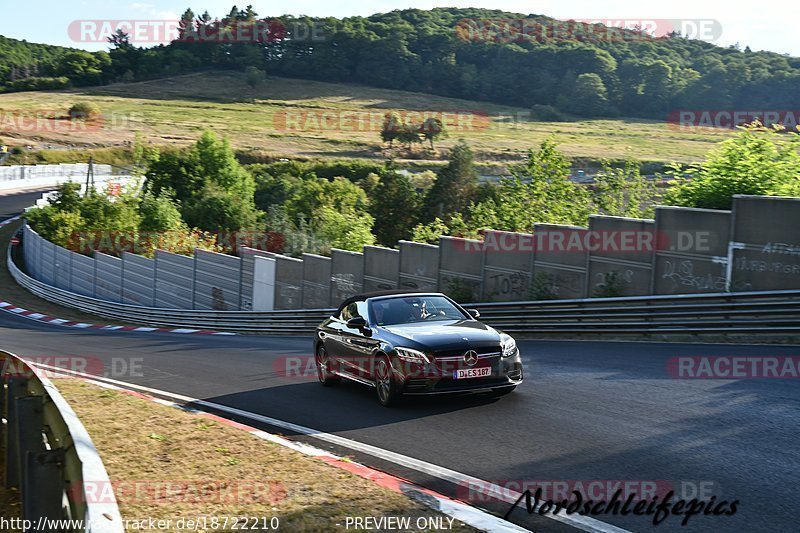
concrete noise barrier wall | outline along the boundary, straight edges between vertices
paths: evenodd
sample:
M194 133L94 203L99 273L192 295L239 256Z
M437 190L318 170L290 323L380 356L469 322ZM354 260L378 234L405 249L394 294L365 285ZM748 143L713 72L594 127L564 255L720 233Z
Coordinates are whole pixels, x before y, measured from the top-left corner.
M534 238L533 234L487 230L484 234L483 248L484 252L483 279L483 290L482 301L518 301L531 299L531 280L533 271L534 249Z
M330 281L331 299L331 304L335 305L347 298L363 291L363 273L364 261L362 253L336 249L332 249L331 254L331 277Z
M239 250L241 261L241 293L240 304L241 310L253 310L254 286L255 258L260 256L274 258L278 255L270 252L253 248L245 247L240 247Z
M115 302L122 302L122 279L123 271L121 259L99 252L94 252L95 268L95 297L99 299Z
M331 306L330 296L331 274L331 260L330 258L312 254L302 254L303 264L303 287L302 294L303 308L312 309L327 308Z
M534 242L533 275L529 299L535 300L550 299L577 299L586 297L588 249L586 242L588 234L588 228L568 225L544 224L534 224Z
M656 244L655 225L653 220L593 215L590 217L588 243L589 248L588 279L587 291L589 296L596 296L602 294L620 296L636 296L652 294L651 286L652 280L652 265Z
M72 292L86 296L94 297L95 265L94 259L84 255L71 252L71 290Z
M473 302L481 299L483 280L483 242L476 240L451 237L441 237L439 245L440 255L439 284L440 290L447 293L459 302Z
M399 241L400 257L399 289L413 292L422 291L437 291L439 283L439 247L434 245L405 241Z
M364 291L368 292L397 289L399 285L400 257L400 251L398 250L374 246L366 246L363 248L364 258Z
M178 309L192 309L193 291L194 263L193 258L160 250L155 250L155 306L160 307Z
M668 207L657 207L655 221L657 246L655 252L653 275L653 289L655 294L684 294L724 292L726 288L726 276L731 219L731 211Z
M239 310L241 266L240 258L217 253L196 249L194 266L195 272L194 295L194 309L204 309L226 311Z
M734 197L731 253L732 257L730 291L752 291L794 289L800 288L800 198L763 197L739 195Z
M280 310L297 309L302 308L303 288L303 261L299 259L281 255L275 255L276 263L275 294L275 309Z
M122 257L123 275L122 279L123 283L122 299L123 303L147 307L153 307L154 303L154 286L155 272L153 260L134 254L127 252L123 252Z

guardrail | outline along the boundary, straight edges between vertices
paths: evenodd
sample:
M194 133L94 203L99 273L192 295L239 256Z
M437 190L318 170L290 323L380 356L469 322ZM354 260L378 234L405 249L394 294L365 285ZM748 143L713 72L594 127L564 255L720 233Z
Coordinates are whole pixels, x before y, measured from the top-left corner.
M22 499L22 518L26 531L62 531L92 533L123 533L123 524L116 502L104 493L102 501L95 501L96 487L111 487L104 465L86 430L66 401L44 373L17 356L0 350L0 407L3 417L2 431L4 447L5 488L19 488Z
M792 334L800 335L800 290L761 292L721 293L696 295L658 296L469 304L464 306L477 309L486 323L510 333L521 333L529 335L640 334L656 335L725 334L778 337L784 338ZM19 284L43 299L82 311L108 318L160 327L186 327L252 333L284 334L309 333L320 322L331 315L332 309L297 310L265 312L245 311L219 311L149 308L110 302L76 294L45 284L26 275L12 262L10 248L8 265L12 275Z

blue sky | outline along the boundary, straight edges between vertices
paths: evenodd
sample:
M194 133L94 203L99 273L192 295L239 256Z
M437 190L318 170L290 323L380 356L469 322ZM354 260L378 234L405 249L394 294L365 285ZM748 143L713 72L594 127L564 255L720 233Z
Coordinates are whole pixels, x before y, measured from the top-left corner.
M800 10L793 2L764 1L735 3L728 0L674 0L657 2L638 0L540 0L535 2L518 0L440 1L390 0L274 0L268 1L247 0L237 3L241 9L250 2L261 16L284 14L339 17L370 14L406 8L459 7L482 7L502 9L513 12L542 14L561 19L642 20L702 20L715 19L721 25L722 33L714 42L725 46L736 43L749 46L754 50L766 50L800 56L800 40L796 36L796 16ZM75 42L67 32L71 22L79 20L174 20L189 6L197 13L207 10L215 17L227 13L235 0L140 0L134 1L66 0L44 0L22 1L0 0L0 35L36 42L42 42L95 50L106 49L106 45Z

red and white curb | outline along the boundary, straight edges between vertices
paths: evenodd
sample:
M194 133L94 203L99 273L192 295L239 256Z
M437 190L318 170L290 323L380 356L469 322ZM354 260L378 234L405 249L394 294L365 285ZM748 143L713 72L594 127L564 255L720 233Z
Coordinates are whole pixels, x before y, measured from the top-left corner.
M167 333L190 334L231 335L237 335L234 333L209 330L185 328L165 328L92 324L68 320L54 317L22 308L8 302L0 301L0 309L7 312L32 320L53 325L81 329L112 331L150 332Z
M423 487L412 482L336 455L330 452L305 443L293 441L217 415L185 406L184 403L196 403L204 406L208 402L114 380L68 370L45 364L31 363L37 367L82 380L103 387L209 418L219 423L245 431L256 437L291 449L362 478L372 481L382 487L406 496L439 512L482 531L491 532L513 532L525 533L530 531L475 507ZM146 394L149 390L161 396L172 397L179 401L171 401Z

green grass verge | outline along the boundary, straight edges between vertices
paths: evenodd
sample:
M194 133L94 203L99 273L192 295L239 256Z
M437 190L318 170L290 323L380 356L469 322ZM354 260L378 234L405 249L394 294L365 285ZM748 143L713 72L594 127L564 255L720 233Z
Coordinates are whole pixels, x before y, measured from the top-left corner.
M548 136L554 135L567 155L581 161L632 157L640 160L661 162L698 160L716 143L732 134L728 131L678 131L664 121L626 118L548 122L524 121L508 124L497 118L500 114L513 115L526 112L523 108L447 98L425 94L350 85L270 77L257 89L250 88L239 73L209 72L151 81L65 91L14 93L0 95L0 108L61 116L76 102L91 101L98 105L105 118L102 124L76 131L55 127L50 131L15 131L8 119L0 124L0 133L11 145L58 143L74 143L87 148L122 146L139 131L153 143L185 145L197 139L203 129L210 128L229 137L238 150L258 152L276 157L367 158L393 157L399 160L437 161L444 157L446 150L433 152L417 147L414 152L383 150L377 131L342 131L338 128L289 130L282 128L280 118L284 112L301 113L344 112L383 113L389 110L456 110L487 114L491 119L487 126L450 132L450 138L439 144L445 149L463 137L473 146L480 161L518 161L529 148L536 147ZM69 157L46 153L43 157L50 163Z

